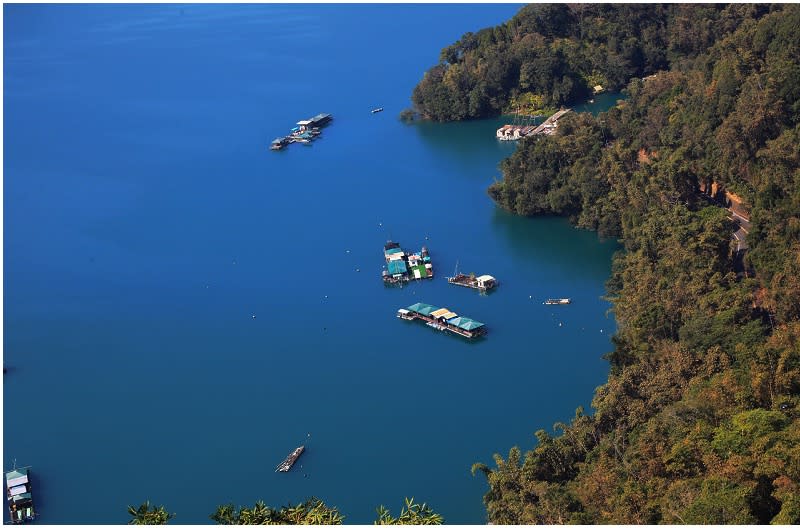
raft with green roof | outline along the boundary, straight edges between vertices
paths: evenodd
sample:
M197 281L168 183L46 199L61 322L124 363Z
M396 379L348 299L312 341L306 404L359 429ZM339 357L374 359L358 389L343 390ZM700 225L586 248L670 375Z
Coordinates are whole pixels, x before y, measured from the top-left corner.
M406 253L397 242L388 241L384 248L384 253L387 269L383 270L382 277L385 284L399 284L410 281L412 279L429 279L433 278L433 272L431 260L426 247L422 247L420 252L416 253Z
M406 308L398 310L397 316L402 319L407 320L413 320L418 319L426 322L427 325L441 331L448 331L472 339L486 334L486 327L483 323L468 317L460 316L446 308L437 307L426 303L418 302Z

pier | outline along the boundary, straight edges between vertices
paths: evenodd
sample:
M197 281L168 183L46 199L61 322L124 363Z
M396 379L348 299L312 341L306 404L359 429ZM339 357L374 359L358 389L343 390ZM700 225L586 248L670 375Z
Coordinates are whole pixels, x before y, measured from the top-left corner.
M562 109L555 113L541 124L535 127L530 125L525 126L509 124L505 125L497 130L496 135L497 139L504 141L513 141L521 139L525 137L537 135L552 135L556 129L558 120L572 109Z
M480 322L467 317L460 316L446 308L441 308L420 302L403 309L399 309L397 313L398 318L409 321L420 320L426 323L426 325L440 331L448 331L470 339L479 337L486 334L486 328L484 324Z
M571 109L562 109L551 116L540 125L534 129L531 135L552 135L555 131L557 127L557 123L560 118L567 113L571 111Z

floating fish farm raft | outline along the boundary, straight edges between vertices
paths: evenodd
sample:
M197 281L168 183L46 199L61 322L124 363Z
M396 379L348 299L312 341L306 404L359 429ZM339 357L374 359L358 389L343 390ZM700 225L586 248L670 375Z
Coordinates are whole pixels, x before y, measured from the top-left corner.
M441 331L448 331L470 339L479 337L486 334L486 328L484 324L480 322L467 317L459 316L446 308L441 308L420 302L403 309L398 310L397 316L402 319L407 320L420 320L425 321L426 325Z
M390 241L384 246L384 253L387 269L383 271L382 277L385 284L397 284L410 281L412 279L429 279L433 278L433 272L431 260L426 247L422 247L420 252L416 253L407 253L402 249L398 243Z
M270 146L270 150L280 150L292 143L296 143L309 144L321 135L321 127L328 124L333 118L331 114L321 113L311 118L297 122L297 126L292 128L289 135L277 138L273 140Z
M497 286L498 282L492 275L483 275L476 277L473 275L467 275L459 273L452 277L447 277L448 283L471 288L479 290L481 292L486 292Z
M7 501L11 523L16 524L20 524L34 520L35 514L31 487L29 466L22 468L16 468L5 473L7 494Z

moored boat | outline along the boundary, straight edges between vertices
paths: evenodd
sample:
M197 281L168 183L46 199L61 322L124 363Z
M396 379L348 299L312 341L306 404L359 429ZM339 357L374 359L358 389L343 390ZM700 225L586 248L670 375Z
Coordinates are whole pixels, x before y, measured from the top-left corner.
M542 304L551 305L564 305L569 304L571 303L571 299L567 298L555 298L553 299L548 299Z
M277 466L275 472L288 472L300 456L304 451L305 448L302 444L286 457L286 459Z
M286 137L277 138L271 142L270 150L280 150L291 142L290 138Z
M35 514L31 490L30 471L29 467L23 468L16 468L5 473L7 493L7 499L11 523L18 524L34 520Z

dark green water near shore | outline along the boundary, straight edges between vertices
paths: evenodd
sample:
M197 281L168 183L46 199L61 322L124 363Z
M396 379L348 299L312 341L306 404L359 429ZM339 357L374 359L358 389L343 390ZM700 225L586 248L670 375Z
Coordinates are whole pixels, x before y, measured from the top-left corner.
M519 8L511 5L10 6L5 6L5 194L4 464L32 465L42 523L125 523L125 506L149 499L177 513L174 523L205 523L217 504L265 502L277 506L315 495L340 508L349 523L371 523L380 503L397 513L406 495L428 503L451 523L484 523L484 479L470 475L470 466L514 445L533 446L533 431L569 419L605 379L614 323L602 298L615 245L556 218L525 219L498 210L485 193L501 160L516 148L493 137L502 119L453 124L403 124L396 119L425 68L460 34L505 21ZM382 286L382 245L390 237L410 249L429 247L437 278L400 289ZM489 336L474 343L395 318L396 309L421 300L487 323ZM265 146L299 120L324 110L336 116L319 141L273 154ZM501 288L487 296L445 283L458 261L460 271L494 274ZM301 442L309 448L291 473L275 474L273 468ZM570 306L545 307L543 299L571 296ZM403 38L403 28L414 26L415 39Z

